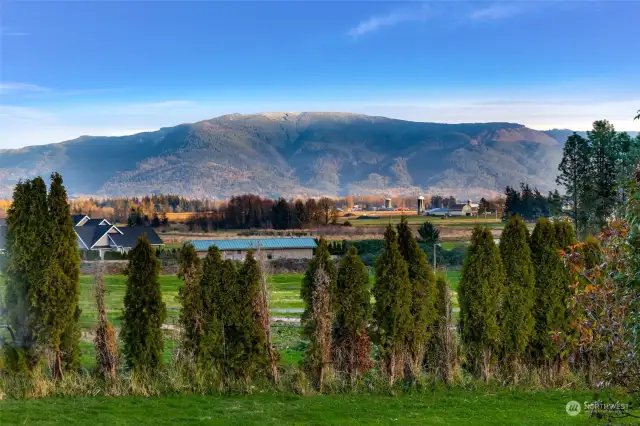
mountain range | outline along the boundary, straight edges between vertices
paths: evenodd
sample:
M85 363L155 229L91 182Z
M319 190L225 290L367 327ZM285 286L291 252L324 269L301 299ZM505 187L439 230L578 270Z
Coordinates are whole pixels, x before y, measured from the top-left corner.
M12 186L19 180L58 171L62 174L69 193L75 196L131 196L155 193L171 193L194 197L225 198L235 194L254 193L272 197L286 197L358 194L375 195L416 195L420 193L474 197L491 195L502 191L506 185L517 185L523 180L544 191L553 189L564 141L571 130L537 131L515 123L445 124L407 121L347 113L302 112L295 113L230 114L208 120L122 137L83 136L71 141L12 150L0 150L0 198L10 198Z

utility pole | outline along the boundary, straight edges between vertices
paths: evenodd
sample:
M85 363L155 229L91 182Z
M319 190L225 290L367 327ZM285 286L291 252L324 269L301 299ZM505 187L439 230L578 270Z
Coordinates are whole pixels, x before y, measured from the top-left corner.
M436 245L435 241L433 246L434 250L433 265L434 272L435 274L436 268Z

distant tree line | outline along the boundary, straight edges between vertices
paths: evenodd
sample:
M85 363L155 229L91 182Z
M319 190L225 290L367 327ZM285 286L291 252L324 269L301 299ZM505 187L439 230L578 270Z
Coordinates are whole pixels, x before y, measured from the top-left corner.
M205 199L191 199L177 195L170 195L157 194L143 197L110 197L102 199L90 198L71 200L72 214L84 214L88 215L101 216L122 221L127 221L131 211L137 212L143 217L147 217L149 222L153 219L154 215L160 216L164 213L189 213L215 211L220 204L220 201Z
M613 217L621 214L621 208L628 197L630 180L634 169L640 158L640 136L633 138L625 132L617 132L612 124L605 120L594 121L592 130L587 132L586 138L575 133L568 138L563 149L563 157L559 167L557 183L565 188L565 196L563 200L570 208L570 215L576 225L577 231L582 235L597 232Z
M349 196L334 198L286 199L282 198L272 199L250 194L234 196L227 200L191 199L176 195L157 194L143 197L93 198L71 199L71 214L84 214L94 217L101 217L134 225L157 226L168 223L167 213L195 213L189 222L192 227L212 229L237 227L237 229L254 228L295 229L315 225L327 225L336 219L338 209L349 209L358 206L362 208L383 207L385 198L376 196ZM458 201L453 197L435 195L425 199L425 208L453 207ZM396 207L417 208L417 197L392 197L392 204Z
M232 197L226 205L213 212L196 214L186 222L192 230L229 229L240 229L263 228L283 230L290 229L300 229L305 227L323 225L336 224L338 216L335 200L328 198L289 201L283 198L273 200L255 195L241 195Z
M504 215L508 218L514 216L519 216L526 221L535 221L541 217L554 217L562 215L562 198L557 190L548 193L546 197L536 188L531 188L527 183L521 183L519 190L513 187L507 186L505 190L504 209Z

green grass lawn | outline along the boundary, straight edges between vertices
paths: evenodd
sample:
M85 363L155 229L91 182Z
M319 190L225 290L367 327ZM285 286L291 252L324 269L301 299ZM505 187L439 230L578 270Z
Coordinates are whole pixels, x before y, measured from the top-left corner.
M0 424L78 425L138 425L143 424L166 425L196 424L219 425L305 425L309 424L366 425L542 425L602 424L590 418L583 412L574 417L568 415L565 410L566 402L592 400L593 394L555 391L541 392L492 392L453 390L439 390L420 394L403 394L396 396L356 394L302 396L290 394L257 394L244 396L171 396L148 398L133 397L51 398L0 401Z
M448 282L451 288L454 292L457 292L460 279L461 275L461 270L447 270L446 275L447 282Z

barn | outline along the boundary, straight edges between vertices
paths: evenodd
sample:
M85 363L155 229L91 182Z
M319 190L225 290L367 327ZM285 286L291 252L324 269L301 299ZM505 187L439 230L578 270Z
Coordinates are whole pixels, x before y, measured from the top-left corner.
M206 256L209 247L216 246L221 251L223 259L243 260L249 250L265 252L267 259L310 259L313 255L313 251L317 246L316 241L312 238L253 238L251 239L204 240L195 240L185 241L185 244L190 243L192 244L201 258Z
M470 201L465 204L456 204L449 208L449 216L473 216L477 214L477 209L478 208L474 209Z

